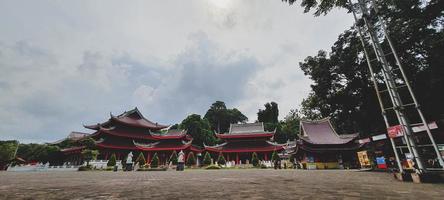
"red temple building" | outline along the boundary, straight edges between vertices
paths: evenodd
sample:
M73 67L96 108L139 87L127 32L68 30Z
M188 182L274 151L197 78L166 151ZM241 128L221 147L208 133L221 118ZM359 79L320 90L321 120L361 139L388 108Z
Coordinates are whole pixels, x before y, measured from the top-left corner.
M283 145L273 143L271 141L276 131L270 132L264 131L264 127L263 123L247 123L245 124L231 124L230 128L228 133L220 134L216 134L217 138L224 140L224 143L218 145L212 146L205 146L205 150L211 153L213 158L217 158L217 157L221 152L227 161L235 161L237 165L241 163L246 163L246 160L251 160L254 151L258 156L259 160L270 160L273 152L283 150Z
M295 155L295 158L303 164L304 168L311 169L329 169L336 168L353 167L356 162L357 164L356 152L361 146L356 140L359 134L337 134L328 118L320 120L314 121L300 121L300 131L299 138L294 146L288 145L290 153Z
M96 147L100 153L98 159L107 160L113 153L116 154L117 160L124 159L127 154L131 152L135 155L134 160L142 152L146 157L147 162L151 161L153 155L157 152L159 158L160 164L166 164L170 156L174 151L178 152L182 150L186 155L190 152L200 153L202 150L192 145L192 138L188 135L187 135L185 130L170 130L164 131L168 126L152 122L144 117L137 108L136 108L117 116L110 114L110 119L105 122L92 125L86 125L83 127L96 131L89 136L94 139L96 143ZM76 147L65 151L64 151L66 155L72 152L76 153L80 152L82 147Z

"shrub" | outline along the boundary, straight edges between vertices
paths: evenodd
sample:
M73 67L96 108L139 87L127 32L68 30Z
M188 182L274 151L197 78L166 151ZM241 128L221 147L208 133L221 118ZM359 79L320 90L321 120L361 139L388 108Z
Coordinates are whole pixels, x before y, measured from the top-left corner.
M146 165L146 161L143 153L141 152L138 157L136 161L137 164L138 162L139 167L142 167Z
M79 171L89 171L93 170L91 166L87 165L88 166L80 166L78 170Z
M187 157L186 163L188 167L192 167L190 166L195 165L196 161L195 157L194 156L193 152L189 152L188 156Z
M83 159L86 160L87 164L88 167L89 165L89 161L91 160L95 160L97 157L99 153L97 150L93 150L87 149L81 152Z
M217 165L210 165L204 169L208 170L219 169L221 169L221 167Z
M272 161L279 160L280 159L276 151L274 151L272 155Z
M289 160L292 164L295 162L295 155L293 154L291 154Z
M253 152L251 162L254 167L258 167L259 166L259 162L256 152Z
M217 161L218 165L225 165L226 163L226 161L222 153L220 153Z
M206 152L204 157L203 164L207 166L210 165L211 165L211 157L209 153L207 152Z
M157 153L155 153L151 161L150 166L153 168L157 168L159 163L159 159Z
M169 162L170 162L174 165L177 165L178 157L177 156L177 152L175 151L174 150L170 157Z
M113 153L109 159L107 165L108 167L112 167L116 165L116 155Z

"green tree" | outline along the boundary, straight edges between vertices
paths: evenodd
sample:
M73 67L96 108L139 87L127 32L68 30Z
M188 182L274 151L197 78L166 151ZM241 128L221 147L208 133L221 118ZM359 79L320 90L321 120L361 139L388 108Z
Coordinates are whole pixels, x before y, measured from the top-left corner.
M196 160L193 152L189 152L188 156L187 157L186 164L189 168L190 167L196 164Z
M214 134L211 130L208 120L204 119L202 119L200 115L195 114L191 114L185 119L184 119L180 125L180 128L183 129L187 130L187 133L193 137L193 144L202 147L205 145L203 144L210 145L214 145L216 141Z
M224 157L222 153L220 153L218 159L217 158L218 165L225 165L226 163L225 157Z
M80 145L84 146L88 149L94 149L96 145L94 139L90 138L92 137L87 137L87 138L80 140Z
M251 162L254 167L258 167L259 165L259 160L257 155L256 152L253 152L251 160Z
M116 165L116 155L113 153L107 163L108 168L109 167L112 167Z
M157 168L159 164L159 159L157 153L155 153L151 161L150 166L152 168Z
M18 141L0 141L0 170L4 170L9 163L14 159L14 155L16 151L18 145Z
M203 164L206 166L207 165L211 165L211 157L209 153L207 151L204 156Z
M258 120L259 122L270 123L274 123L274 124L278 123L279 110L278 109L278 104L274 102L264 104L265 108L264 110L260 109L259 110L258 114L257 112Z
M380 110L365 59L360 41L354 28L344 31L333 45L330 52L320 50L317 55L308 57L299 65L305 74L313 81L311 94L302 103L301 113L307 118L313 119L330 116L338 130L346 133L359 132L363 138L373 133L384 131L385 127L381 117ZM418 0L408 0L404 1L378 1L379 16L385 19L390 36L400 58L406 74L410 81L427 119L436 120L442 118L444 111L444 96L441 91L444 86L444 69L442 68L444 61L442 54L444 50L444 31L442 27L444 14L443 10L444 2L435 0L425 2ZM346 7L346 1L342 1L326 0L319 4L314 1L301 0L305 9L315 9L321 13L327 13L333 6ZM376 69L375 73L380 88L385 88L381 76L380 69ZM375 57L368 39L366 38L365 45L371 57ZM390 52L388 43L385 39L381 44L386 53ZM395 66L394 57L390 55L386 58L391 65ZM409 116L411 121L419 121L418 116ZM395 117L389 113L389 119L396 122ZM369 18L374 19L376 13L372 12ZM377 24L376 20L369 20L369 23ZM399 72L393 72L395 76L399 76ZM387 96L383 97L386 101L390 101ZM381 26L375 26L378 32ZM400 90L402 97L404 91Z
M279 160L280 159L279 156L275 150L272 154L272 159L271 157L272 161Z
M93 150L87 149L81 152L83 159L87 162L87 166L89 166L89 162L92 160L98 159L97 158L97 157L99 153L97 150Z
M139 167L142 167L146 165L146 162L143 152L140 152L140 153L137 159L136 158L136 163L138 163Z
M170 157L169 162L170 162L174 165L177 165L178 159L176 151L173 151Z
M209 121L211 128L210 130L214 130L218 132L218 133L222 133L227 132L229 128L231 123L245 122L249 119L237 109L235 108L231 109L227 109L227 108L224 102L220 101L216 101L216 102L212 104L208 111L206 113L203 119L207 119Z

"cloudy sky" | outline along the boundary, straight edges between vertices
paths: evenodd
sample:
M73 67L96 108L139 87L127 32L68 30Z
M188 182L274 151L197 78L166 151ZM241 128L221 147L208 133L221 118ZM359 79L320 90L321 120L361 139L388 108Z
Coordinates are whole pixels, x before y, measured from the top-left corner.
M204 114L213 101L220 100L226 102L227 106L239 108L251 121L256 120L256 112L265 102L274 101L278 103L282 119L290 109L298 108L301 101L308 93L310 82L303 74L298 65L306 56L313 55L320 49L329 49L340 33L352 24L352 18L343 10L337 10L325 17L315 17L311 14L304 14L298 5L290 6L278 0L220 0L104 1L77 0L70 1L40 0L36 1L0 0L0 140L17 139L23 142L50 142L64 137L71 131L86 131L81 124L92 124L106 120L111 112L116 115L137 106L148 119L165 124L173 124L179 122L191 113Z

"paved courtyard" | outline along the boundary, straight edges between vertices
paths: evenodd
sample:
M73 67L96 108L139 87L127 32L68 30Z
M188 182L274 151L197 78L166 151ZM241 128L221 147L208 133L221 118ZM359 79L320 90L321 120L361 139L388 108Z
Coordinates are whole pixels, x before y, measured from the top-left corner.
M183 172L170 171L164 172L27 172L0 172L0 199L139 199L143 198L148 199L444 199L444 184L422 184L404 183L396 181L388 174L375 172L342 171L338 170L311 171L299 170L268 170L253 169L249 170L190 170Z

